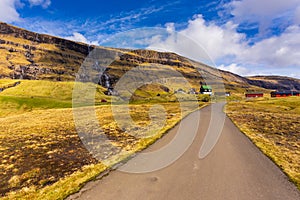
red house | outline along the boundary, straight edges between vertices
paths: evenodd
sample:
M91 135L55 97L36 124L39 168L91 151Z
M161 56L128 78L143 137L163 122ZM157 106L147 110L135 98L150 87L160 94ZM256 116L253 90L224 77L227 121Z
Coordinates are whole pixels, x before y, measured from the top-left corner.
M299 93L300 92L290 91L274 91L270 93L271 95L271 97L285 97L296 96L300 96Z
M288 91L283 91L281 92L277 91L275 92L271 92L271 97L287 97L292 96L292 92Z
M262 97L265 95L262 93L246 93L245 96L247 98L255 98Z

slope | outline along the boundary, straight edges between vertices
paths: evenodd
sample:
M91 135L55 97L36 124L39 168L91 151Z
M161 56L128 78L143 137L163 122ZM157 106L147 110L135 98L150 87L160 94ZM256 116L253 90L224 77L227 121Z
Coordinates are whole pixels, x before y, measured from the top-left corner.
M143 65L149 66L154 65L159 69L154 69L160 78L164 76L174 76L171 84L176 85L178 76L171 72L170 68L177 72L182 76L197 90L200 82L207 82L212 85L215 81L220 82L224 82L226 89L239 92L249 90L258 90L262 88L252 86L247 79L231 73L217 70L199 62L195 62L173 53L159 52L148 50L130 50L91 46L81 43L71 41L56 37L32 32L3 23L0 23L0 59L0 78L61 81L74 81L78 71L82 77L78 77L80 80L98 83L100 78L99 73L106 73L109 77L110 84L115 85L122 76L131 69ZM90 63L88 55L96 48L101 55L102 61L99 62L104 65L99 66L95 65L95 61ZM79 71L83 63L87 64L89 68L92 68L92 72ZM183 84L177 84L173 90L180 88ZM103 55L107 55L107 61L103 60ZM109 68L104 68L106 64Z

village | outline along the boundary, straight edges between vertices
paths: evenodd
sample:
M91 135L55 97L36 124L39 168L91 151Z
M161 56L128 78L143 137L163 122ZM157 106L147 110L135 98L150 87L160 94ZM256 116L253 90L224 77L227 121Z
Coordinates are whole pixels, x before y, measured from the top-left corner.
M229 91L224 92L214 91L212 86L205 83L200 82L200 84L199 93L196 88L191 88L187 91L181 88L176 89L174 90L174 94L191 94L195 95L200 94L212 96L223 96L227 97L231 96L232 93ZM108 90L104 93L109 96L117 96L119 95L117 91L115 91L112 85L109 75L105 74L103 74L100 79L99 83L98 84L103 86L104 87ZM295 90L275 90L277 91L272 91L269 93L272 98L284 97L299 96L300 96L300 92ZM267 93L262 92L258 91L246 91L244 94L245 98L255 98L264 97Z

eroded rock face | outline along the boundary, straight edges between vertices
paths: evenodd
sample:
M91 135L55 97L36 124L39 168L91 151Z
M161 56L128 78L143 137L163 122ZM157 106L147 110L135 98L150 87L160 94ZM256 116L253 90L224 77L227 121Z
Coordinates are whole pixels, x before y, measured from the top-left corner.
M43 34L40 34L28 31L27 30L8 25L8 24L0 22L0 34L5 35L9 35L16 38L20 38L37 43L55 44L61 47L61 50L69 49L74 51L79 52L82 54L87 55L89 50L89 46L85 44L75 42L68 40ZM0 44L4 42L3 40L0 40Z
M79 69L89 53L96 47L51 36L32 32L9 25L4 23L0 23L0 50L3 55L0 61L0 78L8 77L14 79L32 79L30 80L43 79L61 81L67 81L74 80ZM183 75L188 78L198 78L201 76L196 71L185 73L185 68L193 69L193 66L184 58L173 53L162 53L154 51L144 50L135 50L126 55L126 50L122 50L123 54L121 53L112 64L105 69L105 73L109 76L110 87L114 85L124 73L135 67L145 63L155 63L161 65L165 65L172 66L177 69L178 68ZM92 67L94 77L82 70L80 75L78 75L80 80L85 81L99 82L97 73L104 72L99 68ZM104 51L121 51L117 49L112 50L112 49Z
M253 77L249 77L248 82L252 85L256 85L256 86L274 90L284 91L287 90L287 91L292 90L300 91L300 80L292 78L279 76L255 76Z
M178 72L189 81L194 83L194 86L200 82L206 81L201 77L205 77L211 80L216 80L222 78L226 88L233 88L237 86L231 83L236 83L242 88L249 88L253 85L270 89L280 88L285 89L290 89L291 85L297 90L300 90L300 81L296 80L271 78L270 80L254 78L245 78L229 72L221 71L217 72L217 70L203 64L189 61L190 60L173 53L159 52L148 50L134 50L116 49L92 46L85 44L43 34L35 33L0 22L0 78L25 79L36 80L69 81L73 81L77 78L82 81L90 81L95 83L99 83L101 78L100 74L104 73L109 76L110 87L113 87L124 74L133 68L141 65L150 64L170 66ZM80 68L88 56L94 49L101 49L100 53L102 57L114 55L118 55L109 66L101 66L91 63L88 70L82 70L78 73ZM168 73L166 70L159 73ZM197 71L195 68L195 63L197 66Z
M84 59L94 47L90 47L86 44L78 43L60 38L49 36L50 35L39 34L15 27L9 25L4 23L0 23L0 78L25 79L42 79L63 81L74 80L75 75Z

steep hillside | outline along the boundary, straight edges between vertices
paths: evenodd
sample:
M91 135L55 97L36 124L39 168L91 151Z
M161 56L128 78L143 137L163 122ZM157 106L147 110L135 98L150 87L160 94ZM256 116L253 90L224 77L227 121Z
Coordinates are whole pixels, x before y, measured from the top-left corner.
M115 56L115 59L108 59L108 65L110 61L114 61L105 72L109 77L110 84L114 85L121 76L134 67L151 63L157 65L170 66L174 69L179 72L193 84L198 85L201 80L201 76L188 60L182 57L172 53L162 53L153 51L143 50L125 51L123 50L91 46L84 44L46 35L35 33L22 29L8 25L4 23L0 23L0 54L2 55L0 59L0 78L40 80L71 81L75 79L75 76L83 62L91 51L96 48L101 56L106 55L108 57ZM79 78L84 81L90 81L97 82L99 78L97 75L103 66L94 67L95 59L90 66L95 72L81 72ZM168 74L170 71L162 68L160 74ZM88 60L85 64L89 65Z
M143 76L133 76L134 81L142 80L146 76L159 79L163 77L168 77L168 82L174 86L173 90L187 86L179 78L183 76L195 89L199 88L200 82L205 82L213 85L220 82L224 82L226 90L241 92L249 91L262 90L261 86L268 89L273 89L277 87L276 83L280 83L282 88L286 88L296 83L295 88L299 90L299 82L287 80L274 82L267 80L263 80L253 77L248 79L226 71L219 71L213 68L198 62L195 62L173 53L159 52L148 50L127 50L92 46L47 35L32 32L0 22L0 78L61 81L74 81L76 77L83 81L90 81L95 83L99 83L106 88L113 87L124 74L130 70L138 66L142 66L148 68L148 72L143 71ZM87 56L94 50L101 56L96 57L90 56L87 60ZM99 77L100 72L105 74L106 77ZM129 78L128 83L133 81ZM109 65L106 69L102 67ZM84 66L79 70L84 62ZM153 69L156 73L152 73Z
M252 77L248 77L248 83L254 85L265 88L275 90L295 90L300 91L300 79L293 78L281 76L254 76Z
M8 25L4 23L0 23L0 78L25 79L32 79L65 80L74 80L75 73L88 53L89 49L87 45L66 40L59 38L41 34L34 33L29 31Z

